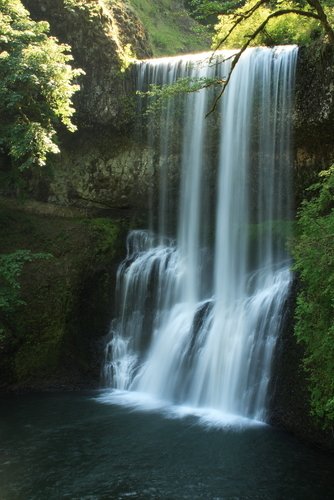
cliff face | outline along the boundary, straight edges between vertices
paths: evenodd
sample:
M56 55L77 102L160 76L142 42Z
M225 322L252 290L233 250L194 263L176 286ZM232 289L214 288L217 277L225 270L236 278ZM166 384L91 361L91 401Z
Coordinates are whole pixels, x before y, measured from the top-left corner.
M305 193L305 189L312 183L316 181L319 171L326 169L334 162L334 49L329 46L314 46L307 48L300 48L298 56L296 78L296 90L294 120L295 164L295 191L296 205L299 205Z
M309 186L317 181L318 173L322 170L327 170L334 160L334 50L329 46L316 46L299 49L296 73L295 107L293 116L294 126L295 163L294 168L294 189L296 209L300 205L301 201L309 196L306 191ZM294 318L296 298L301 289L301 284L296 275L287 305L284 327L280 337L274 362L274 378L272 388L272 395L270 421L275 425L282 427L308 442L321 447L333 450L334 446L333 434L329 431L324 431L319 423L311 417L310 399L307 376L303 368L303 361L304 353L302 344L298 344L294 334Z
M81 88L75 99L75 106L77 110L76 120L80 128L85 127L93 127L97 125L110 126L119 131L130 124L131 118L126 104L133 89L131 79L126 77L123 73L131 53L138 58L150 57L151 53L146 33L140 21L130 9L122 2L114 2L107 8L105 3L98 0L92 0L86 8L78 7L69 8L64 5L64 0L23 0L33 19L49 21L51 34L56 36L60 41L69 44L72 48L75 67L81 67L87 74L79 80Z
M26 264L20 277L20 297L23 301L1 326L0 347L0 389L25 389L74 388L98 385L103 344L102 339L108 332L112 312L117 264L124 254L124 242L127 229L125 223L101 214L28 201L23 204L15 201L0 198L0 217L1 253L8 254L22 248L49 254L48 259L38 259Z
M151 151L137 141L133 133L136 106L135 81L132 69L127 67L132 56L143 58L152 56L147 36L142 24L127 4L121 1L113 2L94 0L84 3L85 7L67 8L63 0L25 0L24 3L34 19L43 19L49 21L51 34L55 35L60 41L71 45L74 61L74 66L83 68L86 74L80 78L80 90L75 97L74 104L77 111L74 119L79 130L74 134L60 132L61 154L49 157L49 168L40 172L34 172L29 182L29 195L35 199L65 205L88 206L94 205L121 208L131 206L136 210L145 208L151 183L153 159Z
M146 209L149 192L154 190L154 172L157 162L151 149L136 138L133 129L136 114L135 75L131 69L122 72L129 56L129 47L138 58L150 57L152 53L149 39L141 23L134 13L135 2L96 0L85 2L86 8L65 8L63 0L23 0L34 18L49 20L52 34L71 45L75 66L84 68L86 75L80 78L81 91L75 96L76 118L78 132L72 135L66 134L62 137L62 154L50 157L50 164L53 174L48 178L45 173L35 174L30 184L30 195L41 200L70 205L83 205L93 200L117 207L131 206L142 211ZM334 157L333 127L334 123L334 51L328 46L316 45L310 48L303 48L299 50L296 79L296 102L294 116L295 170L295 189L296 207L300 204L306 188L316 180L317 173L330 165Z
M285 308L285 313L279 338L273 362L273 375L270 390L270 407L268 419L271 424L292 433L300 439L315 446L334 451L334 436L330 430L323 430L320 424L313 419L311 412L310 398L307 375L303 367L304 350L302 344L297 343L294 333L294 318L297 295L301 286L297 276L295 276Z
M86 73L80 80L81 89L75 102L78 131L74 134L59 131L62 153L49 158L48 166L40 171L34 171L29 180L30 197L40 201L55 202L58 206L40 203L31 207L31 201L21 206L8 206L9 200L0 200L1 253L10 253L20 248L50 253L53 257L46 261L37 261L26 266L21 278L22 297L26 304L15 313L8 336L0 339L0 387L41 388L65 386L74 387L98 382L101 353L98 349L98 343L108 330L112 307L112 294L115 287L116 266L124 254L125 229L133 212L125 211L130 196L137 208L147 197L150 162L145 149L131 136L134 119L135 86L131 71L124 71L129 53L129 44L137 57L147 57L151 54L144 29L134 14L120 1L110 3L110 9L100 0L85 3L93 8L65 8L63 0L25 0L25 4L34 19L49 21L51 34L57 36L60 41L71 45L75 66L83 68ZM65 205L77 205L85 208L77 213ZM88 210L91 205L105 210Z

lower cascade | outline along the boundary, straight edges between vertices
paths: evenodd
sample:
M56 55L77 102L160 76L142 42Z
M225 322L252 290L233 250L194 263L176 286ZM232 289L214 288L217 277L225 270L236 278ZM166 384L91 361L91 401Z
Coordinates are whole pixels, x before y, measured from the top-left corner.
M115 389L140 392L171 403L215 410L257 420L265 421L272 361L290 283L289 258L286 246L292 216L291 185L292 168L290 118L292 108L297 47L291 46L271 48L254 48L246 50L237 64L222 98L218 101L215 111L206 116L213 106L215 88L206 89L170 98L155 115L148 118L148 144L156 153L159 190L158 196L152 193L152 215L148 230L131 230L127 240L127 256L118 269L117 282L117 311L106 348L103 376L106 385ZM150 84L170 84L180 78L227 78L234 52L225 51L214 54L200 54L144 61L137 64L138 89L145 92Z

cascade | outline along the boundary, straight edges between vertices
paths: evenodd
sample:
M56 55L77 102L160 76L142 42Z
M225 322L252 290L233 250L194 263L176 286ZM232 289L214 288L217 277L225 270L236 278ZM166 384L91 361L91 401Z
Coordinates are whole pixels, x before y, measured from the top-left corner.
M103 375L106 385L115 389L142 392L163 400L196 408L212 408L225 413L265 421L272 359L283 316L283 309L290 283L289 258L285 243L292 214L291 191L291 141L290 116L292 105L297 47L285 47L248 49L237 64L224 94L215 111L205 118L213 103L214 88L170 98L148 125L148 144L156 150L160 178L157 201L152 195L152 216L147 230L131 230L127 240L127 256L118 269L117 282L117 314L111 325L111 338L106 347ZM225 51L214 54L201 54L143 61L137 64L138 90L146 90L149 84L167 84L182 78L225 78L230 70L233 51Z

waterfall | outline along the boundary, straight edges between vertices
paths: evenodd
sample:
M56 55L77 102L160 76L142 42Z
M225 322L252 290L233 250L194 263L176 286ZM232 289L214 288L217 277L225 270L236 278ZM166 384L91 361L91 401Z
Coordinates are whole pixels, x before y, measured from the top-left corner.
M169 99L160 111L148 124L148 143L157 153L160 179L158 201L151 200L157 216L151 218L149 229L129 232L127 243L127 256L119 268L117 279L117 317L112 321L111 340L107 343L103 372L105 384L116 389L143 392L160 399L197 408L212 408L226 413L265 421L272 359L290 283L289 256L286 249L286 238L292 217L290 119L292 105L297 47L285 47L248 49L241 57L216 111L206 118L214 100L214 89L210 88ZM144 91L150 83L159 84L171 83L180 78L225 78L230 70L233 51L224 51L214 55L202 54L144 61L137 64L138 88Z

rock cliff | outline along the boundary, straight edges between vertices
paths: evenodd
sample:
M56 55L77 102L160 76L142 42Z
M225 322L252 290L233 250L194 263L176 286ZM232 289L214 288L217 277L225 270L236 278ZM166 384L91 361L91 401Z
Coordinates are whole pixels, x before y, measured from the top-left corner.
M75 98L75 106L77 110L76 121L80 129L84 127L109 126L117 130L121 130L128 126L131 119L128 109L127 103L133 90L132 80L124 74L131 55L138 58L150 57L151 53L146 33L142 24L132 11L122 2L115 2L108 6L99 0L93 0L86 4L85 8L78 6L73 8L67 7L65 0L23 0L25 5L35 20L47 20L50 25L51 34L55 36L62 42L71 45L74 61L74 65L83 69L86 75L80 79L80 91Z
M80 7L80 2L74 2L74 8L66 7L64 0L25 0L24 3L35 20L43 19L49 21L51 33L71 46L75 66L83 68L86 74L80 78L80 90L75 98L77 132L73 134L60 132L61 144L61 154L49 158L49 169L34 173L29 181L29 195L36 199L64 205L89 206L94 205L120 208L133 206L134 210L143 208L147 201L147 195L151 180L153 159L150 151L138 142L132 132L136 107L135 84L133 72L128 66L131 57L143 58L152 55L147 36L142 24L126 3L119 1L110 3L105 1L95 0L85 3L85 7Z
M333 162L334 156L334 49L328 45L315 45L308 47L304 47L299 50L296 77L296 89L294 119L295 165L295 191L296 205L298 206L303 198L307 187L316 180L318 172L328 168Z

